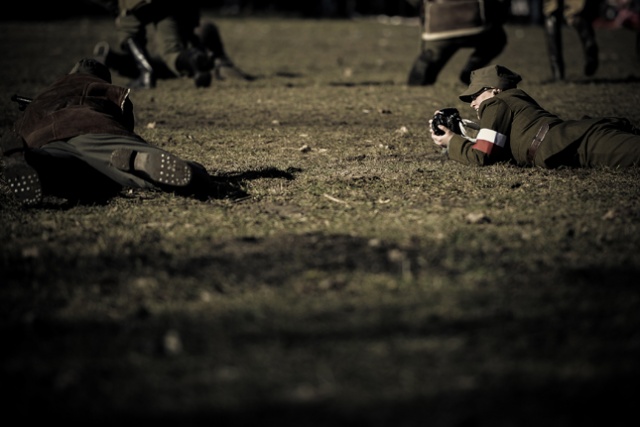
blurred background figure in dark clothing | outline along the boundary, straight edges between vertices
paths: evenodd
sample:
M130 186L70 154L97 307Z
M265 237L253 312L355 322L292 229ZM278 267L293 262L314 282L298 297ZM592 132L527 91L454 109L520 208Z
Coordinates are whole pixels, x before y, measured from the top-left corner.
M640 62L640 0L605 0L601 6L600 15L594 24L601 28L624 28L636 32L635 54Z
M211 21L202 21L198 4L195 0L182 0L178 6L172 0L95 0L116 14L115 24L118 42L117 48L113 49L104 41L97 44L94 50L94 57L124 75L137 75L128 86L136 88L152 88L156 86L156 81L163 67L165 73L175 77L186 76L192 78L197 87L210 87L213 73L219 79L235 77L251 81L251 76L238 69L226 54L218 28ZM155 47L158 59L150 54L148 27L153 26Z
M562 27L565 22L576 31L582 45L585 59L583 72L585 76L593 76L597 70L599 63L599 51L594 31L593 22L597 15L601 0L544 0L543 4L544 26L552 77L556 81L565 80L565 66L563 54L562 33Z
M510 16L511 0L406 0L419 7L421 27L421 53L414 62L408 77L408 85L414 86L434 84L440 72L457 51L464 48L474 49L458 77L462 83L469 84L471 71L487 65L502 52L507 43L507 37L503 26Z

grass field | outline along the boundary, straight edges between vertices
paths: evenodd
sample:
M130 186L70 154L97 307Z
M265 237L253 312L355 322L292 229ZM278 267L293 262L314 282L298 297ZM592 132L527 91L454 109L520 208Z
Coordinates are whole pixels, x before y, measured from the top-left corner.
M406 87L406 76L419 48L419 28L411 20L395 25L378 20L235 19L214 17L230 55L239 67L260 78L252 82L216 81L209 89L197 89L189 79L161 80L155 90L133 92L138 132L149 141L202 164L215 176L243 187L248 198L196 200L163 193L127 191L103 204L78 204L51 197L36 209L22 209L13 202L3 183L0 194L0 329L3 339L0 373L7 419L42 419L87 425L170 424L174 425L293 426L626 426L638 416L640 368L640 170L543 170L502 165L474 169L445 160L429 138L426 123L435 109L452 105L473 118L456 96L465 88L456 79L469 51L458 53L433 87ZM509 46L496 61L524 75L523 86L541 105L567 119L589 116L624 116L640 127L640 63L634 55L635 34L622 30L598 30L601 66L594 79L583 78L581 51L575 34L565 29L568 82L552 84L541 27L508 26ZM20 114L10 95L33 96L86 55L100 39L115 42L112 21L95 18L47 22L0 22L2 134Z

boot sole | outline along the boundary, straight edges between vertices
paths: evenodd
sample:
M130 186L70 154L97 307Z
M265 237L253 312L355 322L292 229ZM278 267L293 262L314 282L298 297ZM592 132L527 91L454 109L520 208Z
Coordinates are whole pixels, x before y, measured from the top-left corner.
M26 163L21 163L6 164L4 174L6 183L15 197L17 198L22 205L30 206L40 204L42 197L42 192L40 180L36 171Z
M191 169L187 163L178 157L166 152L154 152L150 153L140 152L129 149L118 149L113 152L111 158L111 165L120 170L138 175L153 183L178 187L182 187L188 185L192 176Z

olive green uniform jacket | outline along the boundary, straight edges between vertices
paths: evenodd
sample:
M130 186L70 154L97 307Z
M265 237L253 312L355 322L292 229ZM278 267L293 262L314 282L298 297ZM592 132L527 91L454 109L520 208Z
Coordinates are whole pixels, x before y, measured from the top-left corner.
M482 102L478 110L480 129L474 142L459 135L453 135L448 148L448 157L464 164L487 165L499 162L512 162L518 165L533 165L545 168L553 168L561 166L582 167L608 166L615 167L640 166L640 136L637 128L633 127L628 120L620 118L587 118L579 120L563 120L547 111L521 89L509 89L501 92L495 96ZM534 139L542 127L547 125L549 129L536 151L533 162L528 161L527 154Z

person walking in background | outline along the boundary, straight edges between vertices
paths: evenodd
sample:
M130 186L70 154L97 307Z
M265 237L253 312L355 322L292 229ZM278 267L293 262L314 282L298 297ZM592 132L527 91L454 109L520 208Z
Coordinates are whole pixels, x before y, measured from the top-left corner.
M471 137L457 133L443 125L438 125L439 133L431 127L431 137L437 145L446 149L449 158L464 164L484 166L500 162L510 162L522 166L535 166L544 168L571 167L623 167L640 166L640 130L623 118L585 118L578 120L564 120L542 108L535 100L517 86L522 79L520 75L501 65L492 65L473 71L469 88L459 95L460 100L468 103L476 111L479 122L477 136Z
M546 42L553 80L558 81L565 80L565 66L563 54L562 28L565 21L576 31L582 45L584 56L584 76L591 76L595 74L599 65L599 51L593 26L593 21L597 15L601 0L544 0L543 5L544 25Z
M3 157L3 176L8 187L21 204L31 206L39 204L43 196L50 195L73 200L109 198L124 188L137 188L159 190L205 199L211 196L219 197L222 184L214 182L203 166L195 162L187 161L147 142L135 133L133 105L129 97L130 89L112 84L110 71L105 65L92 58L79 60L67 75L62 76L32 100L26 107L23 115L15 124L14 131L4 134L0 140Z
M408 86L431 85L435 83L440 72L457 51L464 48L469 48L473 50L459 76L461 82L468 84L471 71L487 65L502 52L507 43L507 36L503 27L510 14L512 0L420 0L419 9L421 25L421 52L413 64L408 77ZM407 0L413 3L417 1Z
M128 84L131 88L154 88L162 65L173 77L186 76L193 78L196 87L209 87L212 80L212 73L219 79L230 78L253 79L253 77L241 71L235 66L226 53L217 26L209 21L201 22L200 9L194 0L185 0L178 4L170 0L99 0L108 10L117 11L115 22L118 44L121 52L113 51L105 41L99 42L94 49L94 57L122 74L131 73L132 61L138 76ZM146 31L150 25L154 28L156 49L160 63L151 55L148 48L149 36Z

